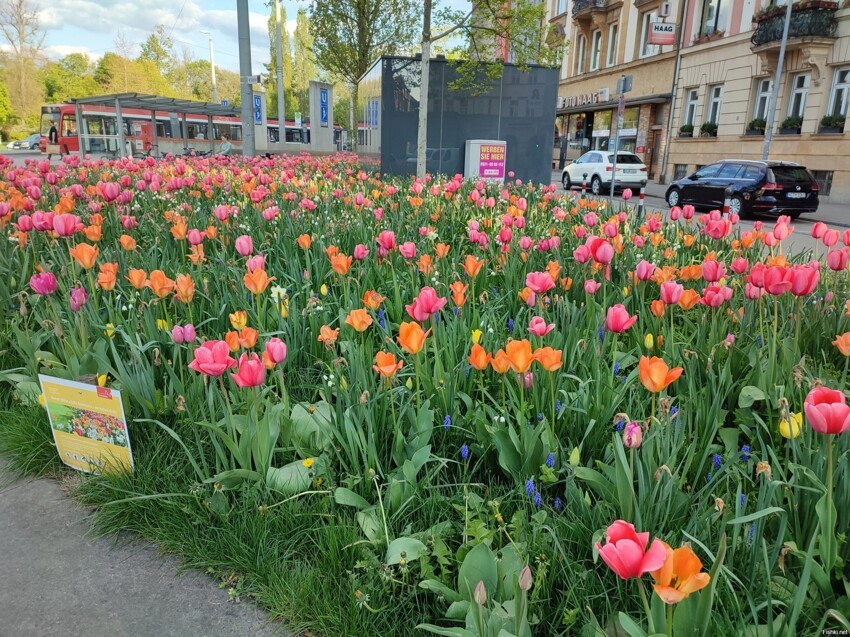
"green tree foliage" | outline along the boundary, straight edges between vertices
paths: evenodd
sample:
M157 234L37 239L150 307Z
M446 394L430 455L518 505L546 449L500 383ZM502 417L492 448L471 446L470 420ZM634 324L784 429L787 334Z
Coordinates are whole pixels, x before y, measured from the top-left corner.
M307 13L303 8L299 8L294 35L294 55L292 87L297 106L297 110L301 111L304 117L309 116L309 81L317 79L317 73L316 62L313 56L314 41L310 29L310 20Z
M161 75L167 77L172 75L177 64L176 57L174 51L174 43L163 25L157 25L154 32L143 42L140 48L140 53L137 60L140 62L149 62L159 71Z
M17 118L31 127L37 123L40 111L40 104L43 98L41 86L37 78L37 72L42 45L45 37L39 23L38 8L31 0L0 0L0 33L8 45L8 51L3 57L3 66L10 100Z
M99 85L95 77L96 67L91 62L87 55L80 53L73 53L62 58L57 62L49 62L42 70L45 100L50 103L64 102L72 98L83 97L98 93Z
M276 118L278 110L276 34L277 23L273 1L268 22L268 31L270 43L270 63L266 65L268 73L267 90L267 108L270 118ZM287 118L294 117L295 108L292 95L293 63L290 38L285 26L287 18L285 9L282 5L280 9L282 28L281 38L282 42L282 58L285 110Z

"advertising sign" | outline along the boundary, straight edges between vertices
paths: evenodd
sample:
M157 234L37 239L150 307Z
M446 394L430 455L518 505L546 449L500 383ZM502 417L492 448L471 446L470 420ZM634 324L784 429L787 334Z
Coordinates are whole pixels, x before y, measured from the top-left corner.
M63 462L74 469L89 473L97 473L113 471L133 471L133 462L129 437L120 392L107 388L43 375L39 375L43 395L57 449Z
M652 45L674 45L676 38L676 27L674 23L655 22L650 23L650 29L648 43Z
M328 110L329 106L328 101L328 90L325 88L320 88L320 125L323 127L328 127Z
M488 144L480 146L479 159L479 176L483 178L492 179L504 179L505 173L505 158L506 144Z

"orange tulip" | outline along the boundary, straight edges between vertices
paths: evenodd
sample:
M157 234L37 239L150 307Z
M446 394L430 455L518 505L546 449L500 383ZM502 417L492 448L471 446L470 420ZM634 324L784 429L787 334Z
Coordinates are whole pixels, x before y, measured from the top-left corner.
M372 290L367 290L364 294L362 301L365 306L373 311L377 311L380 306L385 299L383 296L376 291Z
M661 358L655 357L649 358L643 355L639 362L639 376L641 382L647 390L654 393L662 391L670 384L680 377L683 371L683 367L678 367L671 369L668 366Z
M275 280L275 277L269 277L263 268L259 268L252 272L246 273L243 277L243 282L246 288L253 294L258 295L263 293L271 282Z
M346 324L351 326L358 332L364 332L368 327L372 325L373 321L372 317L370 316L365 308L360 308L362 309L352 310L347 316L345 322Z
M188 229L187 224L182 218L173 225L171 229L171 233L176 240L180 241L185 240L187 235Z
M305 233L301 235L297 238L297 244L301 249L306 250L310 248L312 241L311 235Z
M127 251L131 251L137 248L137 244L134 238L128 235L124 234L119 237L119 242L123 248Z
M447 244L443 243L438 243L436 246L436 254L438 258L444 258L448 256L451 246Z
M256 345L258 338L258 331L250 327L243 327L240 332L232 331L227 333L225 339L230 349L235 352L241 347L247 349L251 349Z
M197 266L205 261L205 255L204 248L202 244L197 244L199 245L190 246L190 250L187 256L192 263Z
M340 253L338 246L334 245L329 245L325 250L327 256L331 259L336 256Z
M510 367L511 363L503 349L499 349L492 357L491 361L491 365L494 371L499 374L502 375L506 374Z
M650 308L653 315L660 318L665 314L666 305L663 301L659 300L654 300L651 304Z
M573 279L570 277L565 277L560 279L560 284L562 288L566 291L570 290L573 284Z
M524 287L518 294L519 298L525 303L527 304L533 293L530 287Z
M145 271L141 269L130 269L127 279L135 289L139 290L143 289L147 284L147 275Z
M226 332L224 339L228 346L231 353L234 353L239 350L240 346L238 333L234 331Z
M399 327L399 334L397 339L401 347L409 353L415 355L419 353L424 346L426 337L430 331L430 328L426 333L418 323L412 322L402 322Z
M680 269L680 277L683 281L692 280L697 280L702 278L702 267L698 264L691 265L685 266Z
M340 253L331 257L330 258L332 268L338 275L343 276L347 273L351 265L353 258Z
M191 302L195 293L195 285L190 275L186 274L179 274L176 279L175 290L175 296L182 303L187 304Z
M553 281L558 281L559 275L562 268L558 261L549 261L546 270L550 275Z
M394 353L378 352L375 357L376 363L373 367L373 370L379 373L382 378L390 378L394 376L398 370L400 370L404 363L403 359L396 362Z
M102 237L102 230L101 226L97 225L88 225L84 230L85 235L88 240L94 242L98 242Z
M99 266L100 271L97 278L97 282L100 287L106 291L114 290L117 280L118 263L106 263Z
M836 346L841 353L844 357L850 356L850 332L846 332L846 333L836 336L836 340L831 343Z
M229 314L229 320L231 324L234 329L239 330L243 329L247 324L247 315L246 311L239 310Z
M486 350L478 343L472 345L471 351L468 357L468 360L471 366L480 371L485 370L488 366L493 358L491 354L486 352Z
M530 368L531 364L534 360L531 343L526 339L520 340L513 340L507 343L505 347L505 353L514 372L523 374Z
M419 259L417 264L420 271L424 276L429 276L433 270L433 261L431 256L426 254L422 254Z
M689 310L699 303L702 297L699 293L691 289L686 289L682 294L677 304L684 310Z
M164 298L173 292L175 282L166 276L164 272L160 270L155 270L150 273L149 280L147 284L150 289L160 298Z
M471 255L467 255L463 264L463 268L470 278L475 278L480 271L484 263L484 259L478 259Z
M99 250L96 246L92 246L88 244L82 243L74 247L69 249L70 256L74 258L80 266L87 270L91 269L94 265L98 255Z
M325 345L326 348L332 348L338 337L339 333L339 328L333 329L326 325L325 325L320 328L320 334L317 340Z
M212 225L211 225L206 228L205 232L206 238L210 240L214 240L217 236L217 227ZM200 245L195 247L202 247Z
M547 346L537 349L534 353L534 358L546 371L553 372L561 368L563 363L562 358L562 350L556 350L551 347Z
M650 573L656 583L652 585L659 598L667 604L675 604L687 598L690 594L705 588L710 582L710 574L701 572L703 564L688 545L674 550L661 540L665 548L667 557L661 568Z
M454 304L458 307L462 307L465 303L467 299L466 294L469 286L459 281L455 281L449 286L452 293L452 299Z

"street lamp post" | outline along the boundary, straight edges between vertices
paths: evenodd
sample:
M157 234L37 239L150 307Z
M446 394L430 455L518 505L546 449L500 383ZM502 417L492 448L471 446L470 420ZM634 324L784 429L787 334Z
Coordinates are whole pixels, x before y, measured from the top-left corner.
M286 140L285 131L285 110L283 66L282 33L281 15L280 12L280 4L279 0L275 0L276 28L276 76L278 103L278 142L283 144Z
M214 57L213 41L211 32L207 31L199 31L203 34L208 35L209 47L209 53L211 69L211 83L212 81L211 89L212 103L218 103L215 68Z
M786 0L787 4L781 42L773 84L770 101L768 105L768 119L766 123L762 160L766 161L769 157L777 107L779 86L782 74L791 17L793 4L792 0Z

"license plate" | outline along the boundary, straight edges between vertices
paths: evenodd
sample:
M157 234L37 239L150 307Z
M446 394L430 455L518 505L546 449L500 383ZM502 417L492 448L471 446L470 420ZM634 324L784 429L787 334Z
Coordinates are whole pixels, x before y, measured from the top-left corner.
M791 192L787 193L787 198L802 199L803 199L807 197L807 193L803 192Z
M635 174L637 171L634 169L625 169L624 168L623 173L628 174Z

